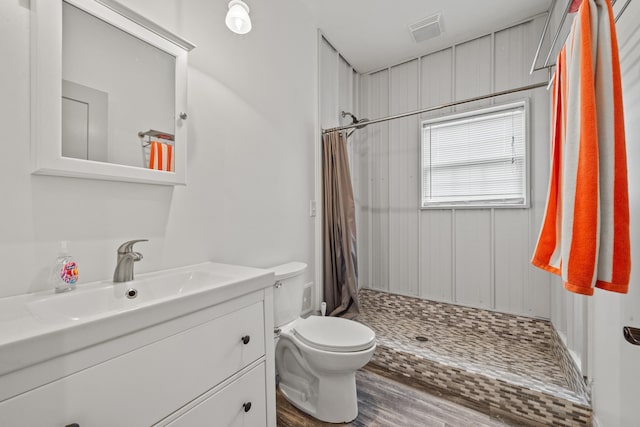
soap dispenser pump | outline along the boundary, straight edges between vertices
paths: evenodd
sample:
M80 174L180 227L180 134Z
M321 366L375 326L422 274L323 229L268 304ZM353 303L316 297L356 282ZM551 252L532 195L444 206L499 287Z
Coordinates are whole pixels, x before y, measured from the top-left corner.
M50 280L54 288L56 293L66 292L75 289L76 283L78 279L78 270L77 265L68 251L68 241L61 241L59 254L56 259L50 275Z

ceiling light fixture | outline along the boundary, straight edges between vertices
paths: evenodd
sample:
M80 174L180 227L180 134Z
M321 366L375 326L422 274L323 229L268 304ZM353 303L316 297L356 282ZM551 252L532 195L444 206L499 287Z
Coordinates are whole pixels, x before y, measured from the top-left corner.
M251 20L249 14L250 9L249 9L248 5L241 0L231 0L228 5L229 9L226 16L225 22L228 28L233 32L239 34L247 34L252 28Z

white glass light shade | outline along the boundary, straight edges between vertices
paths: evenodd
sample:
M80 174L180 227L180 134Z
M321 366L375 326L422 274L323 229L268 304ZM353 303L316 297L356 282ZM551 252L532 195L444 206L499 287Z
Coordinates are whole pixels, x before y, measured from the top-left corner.
M239 34L247 34L252 28L251 21L249 15L250 10L247 4L240 0L231 0L228 5L229 9L225 21L228 28L233 32Z

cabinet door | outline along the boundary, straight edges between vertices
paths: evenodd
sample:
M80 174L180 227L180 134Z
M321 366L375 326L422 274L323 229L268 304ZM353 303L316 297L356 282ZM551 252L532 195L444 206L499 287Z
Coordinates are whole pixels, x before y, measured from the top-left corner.
M172 422L166 427L192 427L196 426L203 427L207 426L226 427L259 427L266 426L265 372L265 367L262 363L232 383L212 395Z
M148 426L166 417L265 355L263 302L261 301L193 328L156 342L0 403L0 426L27 426L31 427L64 426L76 422L81 426L101 427L126 426Z

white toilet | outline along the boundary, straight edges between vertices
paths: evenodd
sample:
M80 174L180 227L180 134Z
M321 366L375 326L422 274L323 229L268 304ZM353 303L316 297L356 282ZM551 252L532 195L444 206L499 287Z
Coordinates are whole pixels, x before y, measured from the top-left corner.
M297 261L272 268L276 281L274 296L274 319L276 330L275 360L281 392L291 403L301 410L322 421L333 423L350 422L358 416L355 372L369 362L376 348L375 334L369 327L354 321L333 317L311 316L305 319L300 317L302 306L304 272L307 265Z

